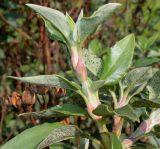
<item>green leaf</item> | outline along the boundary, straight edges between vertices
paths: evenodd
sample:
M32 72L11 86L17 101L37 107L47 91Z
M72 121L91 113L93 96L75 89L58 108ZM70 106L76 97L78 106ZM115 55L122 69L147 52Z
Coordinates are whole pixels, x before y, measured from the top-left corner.
M54 144L50 146L49 145L49 149L79 149L77 148L76 148L69 144L65 143L58 143Z
M67 140L73 138L77 135L78 131L77 133L78 129L73 125L65 125L67 126L63 126L52 131L38 146L37 149L42 149L50 145L60 142L64 140Z
M68 22L67 23L66 18L64 14L57 10L53 9L43 6L41 6L33 4L27 4L27 6L28 6L34 10L38 13L44 18L50 22L58 32L59 32L67 39L69 36L70 32L70 28Z
M98 106L93 112L95 115L102 116L111 116L115 114L115 113L110 105L102 104Z
M160 58L153 57L151 58L142 58L136 61L134 65L136 67L143 67L151 65L155 63L160 62Z
M115 134L111 133L109 133L111 142L111 149L123 149L122 145L120 141Z
M101 79L104 79L106 84L111 84L115 83L121 79L129 67L130 67L132 60L135 44L135 39L133 34L130 34L115 44L111 49L108 54L105 58L104 60L103 69L101 75Z
M129 105L124 106L124 107L113 110L111 106L110 105L102 104L98 106L93 112L95 115L102 116L111 116L115 115L115 114L120 116L121 117L126 118L124 119L128 119L134 122L137 121L139 121L139 118L137 114L131 106Z
M137 99L132 102L132 106L135 107L141 107L154 108L160 108L160 100L159 102L157 101L152 100L140 99L139 98Z
M151 101L155 100L153 101L157 100L157 103L159 101L160 97L160 71L157 71L149 82L147 86L148 92L149 90L149 100L153 100Z
M119 116L124 118L127 119L134 121L132 122L138 121L139 123L139 118L137 114L133 108L129 105L126 105L126 106L116 109L115 110L115 111Z
M66 13L66 18L69 25L71 31L73 32L75 25L74 21L73 20L69 15L70 14Z
M28 116L33 115L31 116L46 117L59 117L63 116L61 117L66 116L84 116L88 115L88 114L85 108L83 108L75 104L62 104L64 105L59 105L49 108L49 109L38 112L35 112L23 113L18 116Z
M58 123L43 123L45 124L38 125L34 127L28 129L17 135L12 139L2 146L1 149L32 149L36 148L36 147L42 140L46 138L51 131L62 126L62 124Z
M89 139L85 138L84 138L80 138L80 140L79 149L89 149L89 142L90 144Z
M88 37L88 36L94 33L99 25L104 22L109 15L119 6L121 5L117 3L108 3L110 4L106 4L102 6L89 17L83 17L83 15L81 15L80 19L77 20L74 32L75 35L76 33L77 38L74 39L76 39L75 41L79 40L77 41L81 43Z
M101 59L96 56L93 52L94 51L92 51L89 49L83 49L82 51L82 55L87 68L89 71L90 72L94 74L94 75L98 77L101 71L102 67L102 63Z
M153 75L152 68L150 67L142 67L140 68L136 68L128 72L128 73L125 78L123 82L122 82L124 87L127 87L126 91L127 89L127 93L128 92L133 95L130 96L136 95L134 94L137 94L142 91L147 84L147 83L149 80Z
M51 22L46 19L44 19L45 25L46 28L49 33L51 39L59 41L65 43L67 43L65 38L63 34L57 29L53 26Z
M147 44L145 48L148 50L149 50L149 49L156 41L159 37L159 33L155 33L147 40Z
M76 23L73 31L73 38L75 42L79 40L78 37L79 39L78 34L78 24L79 20L83 17L83 9L81 10Z
M94 91L98 91L98 89L105 85L105 81L103 80L96 80L98 81L93 81L91 85L92 90Z
M40 76L24 77L15 77L9 76L9 78L15 79L21 81L25 83L29 83L34 84L47 86L52 87L57 87L64 88L72 90L76 90L80 89L79 85L72 82L66 79L61 76L57 75L38 75Z
M135 111L130 105L127 105L121 108L115 109L115 111L119 116L124 118L127 119L128 119L134 122L137 121L139 122L139 118Z
M108 149L123 149L122 145L120 141L116 135L110 132L106 132L108 133L104 132L103 135L104 138L106 138L106 144Z
M102 50L102 45L98 39L96 39L92 40L89 44L89 45L88 49L92 50L94 53L95 54L98 56L101 54Z

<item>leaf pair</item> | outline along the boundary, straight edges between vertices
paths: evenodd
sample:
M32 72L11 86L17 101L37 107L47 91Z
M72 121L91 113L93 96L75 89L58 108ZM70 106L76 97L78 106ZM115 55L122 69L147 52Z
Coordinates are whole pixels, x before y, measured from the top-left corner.
M76 23L73 35L74 35L74 39L77 43L78 41L80 45L84 42L87 37L94 33L99 25L103 23L108 16L119 6L121 5L117 3L110 3L102 6L89 17L83 17L83 11L81 11L79 18Z
M75 43L80 44L82 45L85 39L90 35L94 33L99 25L104 22L104 20L121 4L115 3L110 3L101 7L96 11L89 17L83 17L83 12L82 10L77 21L75 25L74 21L67 13L66 16L64 14L57 10L46 7L33 4L27 4L27 5L41 15L45 22L46 27L50 34L52 38L62 42L68 45L68 46Z
M134 122L137 121L139 121L139 116L133 108L129 105L124 106L124 107L113 110L111 107L111 106L103 104L102 104L96 108L93 112L95 114L99 116L110 116L117 115L126 119L128 119Z
M96 90L104 85L111 85L116 83L123 77L130 66L132 61L135 44L135 39L133 34L130 34L118 42L109 50L107 55L104 57L103 62L100 66L100 63L99 66L97 69L97 70L101 70L101 72L99 76L100 80L93 82L93 86L95 89ZM98 75L96 72L95 74L98 76Z

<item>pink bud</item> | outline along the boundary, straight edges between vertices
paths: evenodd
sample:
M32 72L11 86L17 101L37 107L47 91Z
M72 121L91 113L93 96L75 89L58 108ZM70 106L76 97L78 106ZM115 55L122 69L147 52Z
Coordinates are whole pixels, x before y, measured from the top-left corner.
M85 65L83 60L80 54L79 53L78 63L75 70L76 70L77 73L81 79L82 81L83 79L83 81L87 79L87 73Z
M78 75L78 78L79 76L82 81L83 79L83 81L87 79L87 73L86 68L84 62L84 60L83 60L81 55L79 50L78 52L77 50L74 46L71 50L71 59L73 67Z
M71 52L71 61L74 69L75 69L78 63L78 52L76 48L74 47L72 47Z

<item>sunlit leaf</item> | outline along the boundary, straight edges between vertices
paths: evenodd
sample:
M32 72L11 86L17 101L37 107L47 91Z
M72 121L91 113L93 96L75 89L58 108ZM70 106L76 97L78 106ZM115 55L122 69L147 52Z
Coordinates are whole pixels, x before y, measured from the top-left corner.
M137 60L134 65L136 67L143 67L147 66L160 62L160 59L155 57L151 58L142 58Z
M160 71L157 71L154 75L150 81L147 86L147 88L149 92L149 99L152 100L160 100Z
M1 149L17 149L21 148L26 149L32 149L36 148L37 145L44 139L48 136L51 131L57 128L63 127L62 126L62 124L58 123L43 123L45 124L38 125L34 127L27 129L21 133L17 135L12 139L2 146Z
M115 111L119 116L124 118L127 119L134 121L132 122L138 121L139 123L139 118L135 110L136 109L133 109L129 104L121 108L115 109Z
M151 67L142 67L140 68L136 68L128 72L123 82L123 86L126 87L127 93L128 91L131 95L132 96L136 94L137 94L142 91L147 84L147 83L152 76L153 76L153 72Z
M79 85L75 83L73 83L70 81L61 76L57 75L38 75L40 76L24 77L15 77L9 76L9 78L15 79L23 82L26 83L41 85L47 86L50 87L57 87L64 88L72 90L76 90L79 89Z
M98 56L101 54L102 50L102 46L101 42L97 39L92 40L89 44L89 45L88 49L92 50L94 53L95 54Z
M111 106L104 104L102 104L98 106L93 112L95 115L102 116L108 116L119 115L119 116L124 118L127 119L128 119L134 122L137 121L139 121L139 117L135 110L129 105L124 106L124 107L113 110Z
M93 112L95 115L102 116L110 116L115 114L115 113L110 105L102 104L98 106Z
M110 4L106 4L102 6L89 17L83 17L83 14L82 16L76 23L76 25L75 29L74 34L77 34L77 38L76 39L81 43L90 35L94 33L99 25L104 22L109 15L119 6L121 5L117 3L108 3Z
M85 62L87 69L88 67L89 72L93 73L94 75L98 77L101 71L102 67L102 63L101 59L96 56L93 52L94 51L92 51L89 49L83 49L82 51L82 55Z
M71 32L69 25L64 14L57 10L53 9L43 6L32 4L25 4L28 6L38 13L39 14L40 14L45 21L45 24L48 30L52 36L50 37L57 39L61 41L64 39L64 41L68 42L69 40L69 36Z
M31 116L29 115L40 117L59 117L63 116L61 117L68 116L86 116L88 114L85 108L83 108L75 104L64 104L62 105L58 105L39 112L35 112L23 113L19 115L22 116Z
M126 72L129 67L130 67L132 60L135 44L135 39L133 34L130 34L115 44L110 50L104 60L103 69L101 75L101 79L105 80L105 84L111 84L115 83L121 79Z
M67 126L63 126L54 130L51 132L50 133L38 146L37 149L42 149L46 147L55 143L61 142L61 141L70 139L75 137L77 133L77 131L78 131L74 125L65 125Z

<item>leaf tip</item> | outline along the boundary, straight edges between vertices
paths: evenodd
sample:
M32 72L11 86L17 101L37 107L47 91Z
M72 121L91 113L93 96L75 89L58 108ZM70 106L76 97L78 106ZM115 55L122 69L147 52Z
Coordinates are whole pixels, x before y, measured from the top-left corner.
M33 4L28 3L24 5L27 5L25 6L31 7Z
M34 4L29 3L25 4L25 5L35 10L38 6L41 7L41 6Z
M13 76L7 76L7 78L13 78Z
M118 3L107 3L110 5L117 7L122 6L122 4Z

